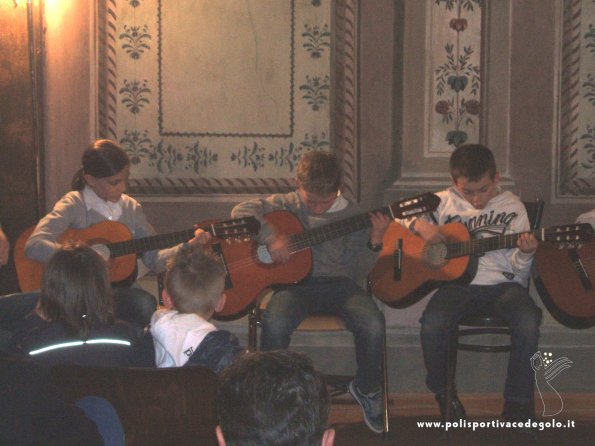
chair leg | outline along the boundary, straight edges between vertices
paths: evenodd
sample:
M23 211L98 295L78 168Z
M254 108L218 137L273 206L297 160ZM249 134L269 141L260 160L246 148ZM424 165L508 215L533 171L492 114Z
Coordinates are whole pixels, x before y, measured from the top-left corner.
M447 363L446 386L446 408L445 415L447 421L452 419L452 402L455 397L456 391L456 382L455 384L458 347L458 327L455 327L448 337L447 342Z
M382 368L383 382L383 436L385 440L388 439L389 427L389 411L388 407L389 403L388 386L387 356L386 331L383 342Z
M247 350L250 352L256 351L258 348L258 339L257 341L258 333L257 329L258 321L258 310L255 306L250 312L248 316L248 341Z

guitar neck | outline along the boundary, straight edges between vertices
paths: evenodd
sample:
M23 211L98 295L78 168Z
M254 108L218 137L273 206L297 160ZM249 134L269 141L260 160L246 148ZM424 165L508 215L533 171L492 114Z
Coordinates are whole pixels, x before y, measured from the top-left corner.
M162 249L170 247L189 240L194 236L194 229L190 229L172 233L141 238L112 243L108 245L110 252L110 256L111 258L132 254L138 254L157 249Z
M523 234L533 234L538 240L542 241L546 239L548 234L546 228L533 231L529 231L504 235L477 239L473 239L465 241L447 244L447 258L453 258L472 255L478 255L490 251L517 247L518 238Z
M310 247L314 245L323 243L330 240L338 238L371 226L371 222L369 214L379 212L389 215L389 206L371 211L363 214L359 214L339 221L334 222L309 230L293 235L290 241L290 252L294 253Z

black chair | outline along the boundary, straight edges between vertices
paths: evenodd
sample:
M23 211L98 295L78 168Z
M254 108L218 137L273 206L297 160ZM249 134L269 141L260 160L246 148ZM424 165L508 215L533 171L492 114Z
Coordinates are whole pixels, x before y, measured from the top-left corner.
M323 332L346 331L347 329L343 320L338 316L333 315L313 314L304 319L297 328L296 331L309 332ZM258 350L258 328L261 322L261 316L265 309L272 294L272 289L266 289L259 296L255 305L248 318L248 350L253 351ZM383 435L385 439L388 438L389 428L389 412L387 360L386 345L386 331L385 333L382 362L383 410ZM330 375L325 375L327 385L330 389L331 397L339 396L349 392L348 387L349 383L353 378L353 376Z
M447 373L446 396L446 420L452 419L452 401L456 394L456 385L455 381L456 375L457 354L459 350L474 352L496 353L507 352L511 350L511 343L492 345L494 344L470 343L460 342L460 338L479 335L505 335L510 336L510 330L505 320L494 314L480 313L466 317L459 321L457 329L450 334L447 340ZM529 202L523 202L527 210L531 229L534 230L539 228L543 211L544 203L541 199Z

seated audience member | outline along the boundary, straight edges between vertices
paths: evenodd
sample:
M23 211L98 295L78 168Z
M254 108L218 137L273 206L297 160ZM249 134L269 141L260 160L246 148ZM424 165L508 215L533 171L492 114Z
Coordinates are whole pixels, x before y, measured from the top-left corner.
M14 354L27 357L45 363L71 363L83 365L110 366L130 366L143 364L136 347L143 333L142 326L114 319L115 307L105 261L90 247L83 245L66 246L55 253L48 263L43 275L40 298L34 311L16 324L8 351Z
M158 367L169 367L189 365L203 365L217 372L222 371L242 349L237 338L227 331L219 331L209 320L215 312L223 308L226 297L224 293L225 270L220 258L199 247L188 246L180 250L169 262L165 280L164 300L166 308L156 310L151 321L151 331L155 347L155 360Z
M290 351L281 350L249 353L239 358L222 373L217 405L219 425L215 428L219 446L257 445L262 446L287 446L291 445L326 446L332 445L334 441L335 431L328 426L330 410L330 400L325 384L311 362L305 355Z
M28 361L12 359L0 359L0 432L0 445L58 445L62 446L77 445L123 445L123 429L114 409L107 401L95 397L91 399L85 397L82 402L83 409L67 403L60 389L52 383L49 372L43 367ZM86 416L84 410L88 411L91 416ZM103 430L107 436L101 435ZM119 437L121 441L113 441Z

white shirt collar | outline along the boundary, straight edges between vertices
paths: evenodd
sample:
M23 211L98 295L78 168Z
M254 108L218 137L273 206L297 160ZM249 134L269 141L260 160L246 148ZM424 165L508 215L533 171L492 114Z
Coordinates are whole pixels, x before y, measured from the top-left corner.
M117 222L122 214L122 206L123 200L122 198L116 203L104 200L97 195L89 186L85 186L82 193L86 206L87 211L92 209L99 213L108 220Z
M331 213L340 211L344 209L348 206L349 203L347 199L346 199L342 196L340 191L339 190L337 196L331 207L325 212L327 213Z

